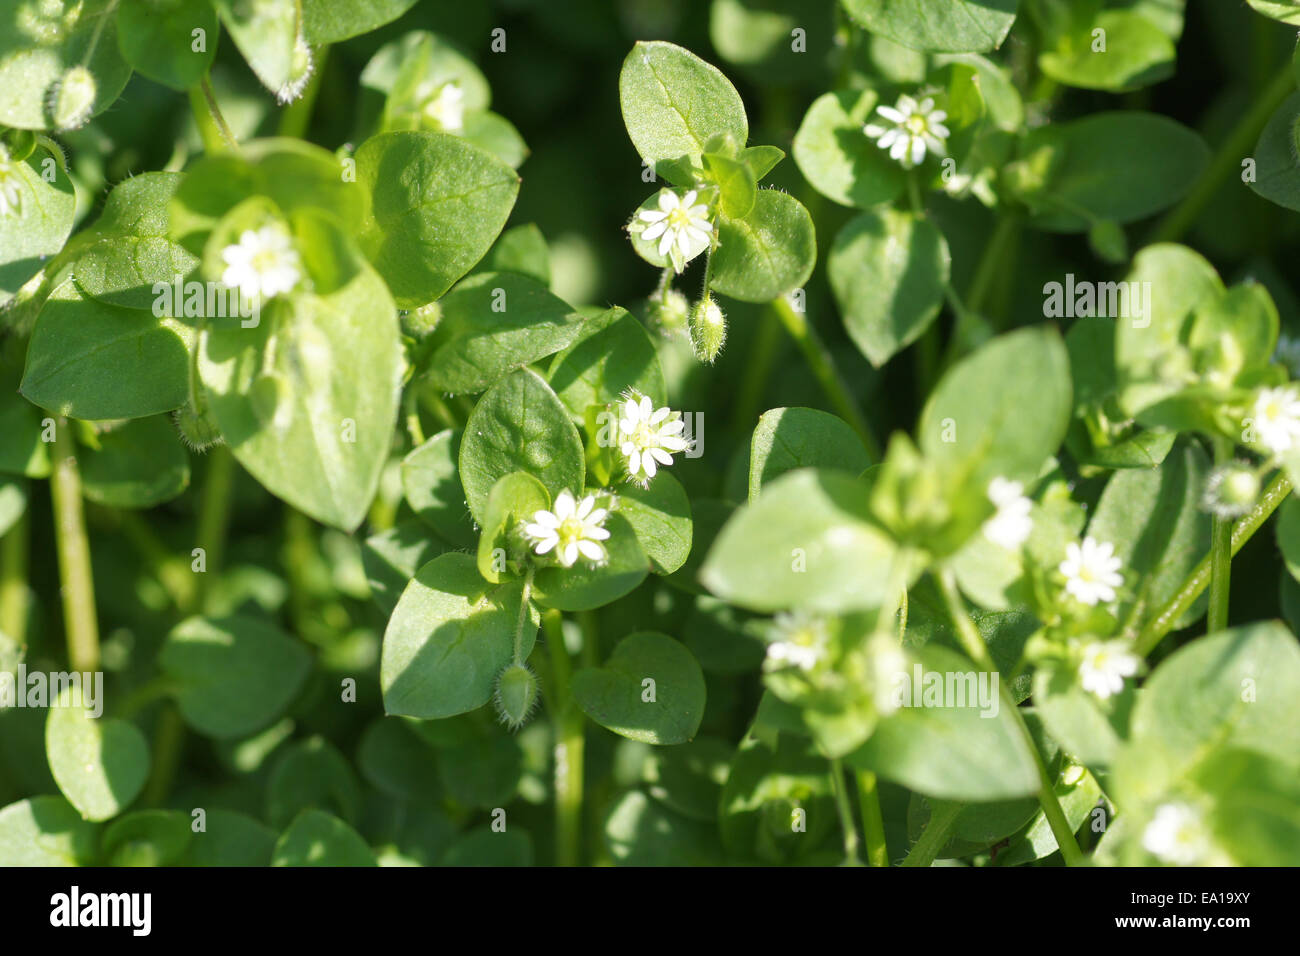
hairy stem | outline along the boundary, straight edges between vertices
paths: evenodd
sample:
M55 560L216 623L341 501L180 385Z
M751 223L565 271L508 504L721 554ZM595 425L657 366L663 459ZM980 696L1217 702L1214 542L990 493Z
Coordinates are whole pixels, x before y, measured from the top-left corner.
M189 95L193 114L206 151L210 153L226 150L239 152L238 142L221 112L208 76L205 74L197 88L191 88Z
M874 867L886 867L890 864L885 832L877 778L876 774L870 771L861 770L856 773L856 779L865 837L867 863Z
M930 867L938 853L948 841L950 833L964 805L956 802L931 800L931 816L920 836L900 865L904 867Z
M1212 519L1212 536L1210 553L1211 569L1207 618L1207 632L1212 633L1226 628L1228 619L1230 582L1232 523L1232 519L1215 514ZM1231 441L1222 437L1214 439L1215 465L1222 465L1232 459L1233 445Z
M1002 705L1008 707L1023 743L1034 762L1039 780L1039 802L1067 865L1074 866L1083 862L1083 857L1055 792L1054 784L1017 704L1011 695L1006 681L999 681L999 689ZM938 577L948 611L957 629L959 639L968 656L980 667L992 675L998 672L985 643L967 613L951 571L944 571Z
M90 555L84 515L81 484L71 423L66 419L59 419L55 428L54 465L50 480L55 523L57 550L69 660L73 670L87 672L98 671L100 658L98 630Z
M581 859L581 816L583 796L584 717L574 704L570 690L570 681L572 666L562 633L562 615L558 610L550 609L543 612L542 623L551 663L554 700L550 703L555 737L554 751L556 816L555 820L556 864L560 866L577 866Z
M1151 243L1178 241L1195 222L1220 187L1250 153L1268 121L1281 104L1295 89L1295 79L1289 57L1283 67L1224 140L1192 189L1180 203L1162 219L1152 235Z
M1207 555L1190 573L1179 589L1159 610L1136 639L1136 651L1143 656L1149 655L1163 637L1173 629L1176 622L1184 615L1210 582L1212 571L1211 555ZM1230 554L1234 556L1276 509L1292 490L1292 482L1284 471L1280 471L1272 480L1255 506L1232 526L1230 540Z
M804 315L795 311L786 298L782 297L770 302L773 310L802 353L806 362L835 411L851 425L858 434L872 459L879 460L880 447L870 427L834 363L831 354Z

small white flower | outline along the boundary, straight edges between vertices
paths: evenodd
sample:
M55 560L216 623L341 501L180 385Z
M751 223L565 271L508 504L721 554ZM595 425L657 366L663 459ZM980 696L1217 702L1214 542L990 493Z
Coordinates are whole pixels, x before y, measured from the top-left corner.
M655 476L659 467L673 465L672 453L684 452L689 444L682 434L685 426L684 420L667 407L656 408L649 397L632 395L623 402L618 422L620 451L625 457L629 479L644 485Z
M1008 480L999 476L992 479L987 491L988 497L997 510L982 526L983 534L993 543L1012 551L1018 550L1031 533L1032 523L1030 516L1032 505L1030 499L1023 494L1023 486L1020 482Z
M544 555L554 550L561 566L572 567L580 555L594 562L604 561L607 555L604 547L600 542L610 538L610 532L602 526L609 512L603 508L595 508L595 497L588 495L579 502L566 490L557 494L552 511L538 510L533 516L533 521L525 525L524 532L532 541L536 555Z
M1300 439L1300 397L1292 386L1262 389L1256 398L1253 410L1253 424L1260 444L1275 454L1289 451Z
M714 225L709 217L707 204L696 203L697 191L692 189L680 198L672 190L664 189L658 195L658 210L642 210L637 217L645 224L640 234L642 239L649 241L659 239L657 250L659 255L669 257L676 272L680 273L688 262L710 247L714 232Z
M279 225L268 225L256 230L244 230L237 243L225 247L221 254L226 267L222 275L222 283L231 289L237 289L245 299L269 298L292 291L302 279L300 258L288 233Z
M1152 819L1144 829L1141 840L1143 848L1163 862L1187 867L1203 860L1209 849L1209 843L1199 813L1192 807L1184 803L1166 803L1158 807Z
M1129 644L1123 641L1098 641L1085 646L1078 670L1081 687L1103 699L1119 693L1123 690L1125 679L1137 675L1141 660L1131 652Z
M436 123L440 129L449 132L461 132L464 124L464 92L458 83L452 82L443 85L424 107L423 113Z
M864 133L875 141L880 148L889 150L891 158L898 160L906 169L922 164L928 151L939 156L946 155L945 141L951 133L943 123L947 116L946 111L935 109L934 98L927 97L918 102L910 95L901 95L893 107L882 105L875 110L888 124L868 123L863 127Z
M1122 562L1114 553L1114 545L1108 542L1098 542L1089 535L1081 544L1071 543L1067 546L1067 557L1059 566L1059 572L1066 577L1066 590L1080 601L1089 605L1113 602L1116 596L1115 589L1123 584L1123 577L1119 572Z
M793 666L807 673L828 656L829 634L824 621L796 613L782 613L774 618L764 666L765 670L777 670Z

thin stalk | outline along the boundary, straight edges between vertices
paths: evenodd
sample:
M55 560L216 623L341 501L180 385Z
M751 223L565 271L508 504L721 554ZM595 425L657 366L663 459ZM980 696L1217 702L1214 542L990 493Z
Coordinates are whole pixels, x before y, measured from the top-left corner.
M28 616L28 565L30 530L28 515L24 512L0 541L0 632L21 644L25 644Z
M1273 114L1297 86L1289 56L1282 68L1225 139L1192 189L1180 203L1162 219L1152 235L1151 243L1177 241L1195 222L1220 187L1240 166L1243 158L1250 155L1260 134Z
M963 807L961 803L945 801L931 801L931 813L930 818L920 836L900 865L904 867L930 867L938 853L948 841L950 833Z
M770 305L786 330L800 350L810 369L835 411L851 425L858 434L872 460L880 460L880 447L870 427L839 372L829 351L805 316L795 311L788 301L783 297L772 301Z
M1212 519L1212 535L1210 552L1211 570L1207 616L1207 632L1212 633L1226 628L1228 619L1231 558L1232 519L1215 514ZM1230 461L1233 453L1233 442L1221 437L1214 440L1215 465L1222 465Z
M99 670L99 640L89 545L86 530L80 478L71 423L66 419L59 419L55 428L54 465L50 479L64 616L70 665L74 671L93 672Z
M887 867L889 863L889 856L883 820L877 777L874 772L863 770L856 772L856 780L865 837L867 864L874 867Z
M844 866L863 866L858 852L859 840L846 787L842 762L838 757L830 760L830 782L842 829L845 857Z
M1138 636L1134 648L1141 656L1148 656L1187 611L1209 584L1212 575L1211 556L1207 555L1189 574L1179 589L1160 609ZM1292 482L1284 471L1280 471L1270 483L1255 506L1232 526L1230 541L1230 554L1234 556L1276 509L1292 490Z
M229 523L231 499L235 474L235 460L229 448L225 444L212 447L207 456L207 472L200 500L197 528L197 546L203 549L205 571L196 586L192 608L186 609L201 613L209 589L208 582L215 579L223 564L226 535Z
M415 388L412 384L408 389L403 401L406 427L414 448L419 447L425 443L425 435L420 421L418 395Z
M195 107L194 112L202 136L207 125L201 117L206 113L220 140L215 142L204 136L205 149L210 152L219 151L223 148L234 152L239 152L239 143L227 123L220 109L210 82L210 77L206 73L198 85L203 109ZM191 90L191 104L195 105L195 97Z
M992 234L978 264L965 298L966 307L973 313L980 314L985 309L995 280L1001 272L1004 258L1008 249L1014 245L1019 236L1019 220L1013 216L1004 215L999 218Z
M574 705L570 690L572 666L562 633L562 614L551 608L542 614L542 623L551 663L554 699L551 707L554 724L555 743L554 748L556 817L555 822L556 864L560 866L578 866L581 858L581 816L583 797L584 728L582 715Z
M1084 859L1055 792L1054 784L1017 704L1012 697L1005 681L998 681L1002 706L1008 707L1023 743L1032 757L1039 779L1039 802L1067 865L1072 866L1082 863ZM985 644L967 613L951 571L944 571L937 576L951 618L956 626L959 639L968 656L980 667L991 674L998 672Z
M524 658L522 648L524 629L529 620L529 611L535 570L530 567L524 579L520 602L520 609L515 630L513 648L513 664L518 665L524 665Z

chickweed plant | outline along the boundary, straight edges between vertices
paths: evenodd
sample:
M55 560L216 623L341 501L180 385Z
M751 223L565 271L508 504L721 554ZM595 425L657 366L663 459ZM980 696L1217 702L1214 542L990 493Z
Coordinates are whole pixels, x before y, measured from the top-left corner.
M1280 0L630 0L5 0L0 18L0 865L171 865L1247 865L1300 863L1300 512L1300 291L1293 277L1300 208L1300 96L1293 58L1300 3Z

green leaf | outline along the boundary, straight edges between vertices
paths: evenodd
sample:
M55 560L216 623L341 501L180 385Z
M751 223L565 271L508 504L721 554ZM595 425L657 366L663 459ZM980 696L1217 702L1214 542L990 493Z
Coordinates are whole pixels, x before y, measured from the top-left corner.
M846 759L851 765L872 771L931 798L970 801L1006 800L1035 794L1040 786L1033 757L990 679L988 701L969 700L964 707L945 700L946 706L904 706L881 718L872 737ZM942 647L928 645L913 651L923 675L970 675L988 680L969 660ZM926 681L932 678L922 677L922 688L912 688L912 693L921 700ZM971 686L968 678L961 686Z
M302 36L302 13L299 0L259 0L255 3L245 3L238 0L211 0L227 32L262 84L283 103L297 98L311 71L311 59Z
M526 659L535 640L539 617L534 611L521 615L522 582L518 580L495 586L482 579L473 556L448 552L422 567L403 593L384 633L381 675L385 712L427 719L442 718L475 710L490 701L499 671L514 659L516 632L522 623L521 657Z
M759 182L778 164L785 158L785 152L775 146L765 145L756 145L741 149L740 157L750 168L753 173L755 181Z
M447 867L531 867L534 862L534 850L531 838L526 829L512 828L499 832L488 826L481 826L471 830L460 836L444 854L437 865Z
M1295 133L1300 114L1300 93L1292 93L1274 113L1263 130L1252 155L1256 162L1255 180L1248 184L1253 191L1267 200L1288 209L1300 211L1300 168L1295 160L1296 144ZM1297 11L1297 22L1300 22L1300 11Z
M1292 25L1300 25L1300 4L1293 0L1246 0L1250 7L1267 17Z
M748 215L754 206L757 191L756 182L752 169L744 162L729 156L715 153L705 153L703 157L704 169L719 189L720 209L723 215L733 219L742 219Z
M267 197L284 217L302 209L330 210L351 233L362 220L365 199L357 184L349 180L347 167L333 154L317 146L295 139L272 138L241 143L239 153L206 154L188 166L184 177L171 202L169 212L169 232L192 253L202 253L209 232L236 206L254 196Z
M692 523L690 502L684 487L671 475L661 471L645 489L633 483L627 483L617 495L617 511L632 527L638 543L658 574L671 574L683 566L691 550L692 540Z
M615 402L627 392L636 391L651 398L657 408L667 401L667 388L654 342L640 322L622 308L614 307L586 322L571 345L554 358L548 371L549 384L576 421L585 422L588 410L594 406L605 406Z
M59 415L88 420L141 418L178 408L187 401L189 380L188 347L194 333L181 323L140 310L120 308L85 296L71 279L52 292L38 318L30 344L21 389L26 399Z
M685 743L694 738L703 717L706 689L703 674L693 656L681 643L659 632L643 631L624 637L601 668L582 668L573 675L572 690L579 707L598 724L629 739L660 745Z
M1084 232L1099 219L1123 224L1147 217L1177 202L1189 190L1209 161L1209 150L1201 136L1168 117L1141 111L1096 112L1073 122L1045 125L1030 132L1021 143L1021 157L1029 157L1040 151L1051 157L1051 170L1045 181L1022 196L1034 209L1033 225L1055 232Z
M374 855L365 841L358 833L337 817L316 809L303 810L275 843L271 866L377 866Z
M78 454L84 493L89 500L114 508L140 509L153 507L178 496L188 487L190 478L189 457L168 416L154 416L128 422L97 435L98 448L82 448Z
M186 0L122 0L117 12L118 43L122 55L136 72L178 91L188 90L201 80L215 59L219 29L217 14L210 5L191 3ZM202 31L203 49L196 50L195 30Z
M768 302L806 283L812 272L816 257L816 242L814 226L808 211L790 195L770 189L759 189L752 212L744 219L734 220L721 215L718 220L718 248L713 254L711 288L717 292L745 302Z
M551 498L542 484L531 475L524 472L515 472L504 476L496 482L488 496L477 553L477 566L481 575L491 583L501 583L504 567L498 571L498 550L503 557L521 558L526 549L518 533L521 523L531 520L535 512L551 508Z
M299 812L311 808L331 813L348 822L354 822L360 813L362 797L361 788L348 761L330 742L318 735L295 743L285 748L266 782L266 818L272 827L279 829L288 825Z
M458 460L460 452L461 431L448 429L440 432L406 455L401 464L401 475L405 498L420 520L451 545L460 548L475 548L478 536L470 517L459 476Z
M434 540L423 523L413 519L400 522L393 527L366 538L361 554L372 596L386 615L390 615L407 583L414 576L419 568L445 550L444 546Z
M101 854L109 866L124 867L147 867L175 865L185 853L192 838L190 819L186 813L175 810L143 810L124 815L111 823L105 830L101 840Z
M174 684L178 706L186 723L203 735L220 739L243 738L271 724L288 709L304 682L311 667L311 657L303 644L263 621L243 614L217 619L193 617L178 624L165 639L159 657L160 667Z
M469 417L459 451L459 471L470 512L482 525L489 491L499 478L514 471L526 471L541 482L553 499L566 488L576 495L584 488L585 462L581 441L565 409L547 383L530 369L520 369L494 385L482 396Z
M856 432L836 416L811 408L794 407L772 409L762 415L753 433L750 452L748 500L753 503L765 486L786 472L809 467L837 469L856 476L862 473L872 463Z
M1279 508L1276 526L1276 539L1287 569L1293 578L1300 582L1300 502L1294 496L1288 496Z
M12 335L0 342L0 433L6 436L5 441L0 443L0 473L18 474L33 478L43 478L50 474L49 443L43 440L43 433L48 437L54 433L43 425L43 421L53 422L45 416L42 410L18 394L28 342Z
M315 289L271 301L253 329L239 324L215 325L204 334L198 366L216 422L239 462L270 491L317 520L350 531L361 523L373 499L392 437L404 364L396 312L384 284L325 214L301 212L292 216L293 237ZM209 246L220 246L222 230L217 230ZM355 371L348 376L336 374L345 367Z
M887 535L870 521L866 505L867 487L855 478L833 471L810 468L789 472L767 486L756 500L739 508L716 539L700 572L701 581L716 595L747 609L768 612L797 607L829 612L876 608L883 601L895 548Z
M934 52L984 52L1000 47L1014 23L1019 0L840 0L849 15L866 29L911 49Z
M423 377L434 387L451 393L480 392L513 371L566 348L580 332L585 319L534 279L511 272L479 274L465 280L439 302L443 315L432 337L431 352Z
M307 40L313 44L324 44L333 43L370 32L400 17L415 4L417 0L351 0L343 4L336 0L302 0L303 25Z
M51 105L57 96L59 84L69 70L80 66L88 70L94 80L94 101L79 126L89 117L102 113L118 98L132 71L119 53L113 0L48 0L39 4L7 3L0 14L0 125L36 130L55 128Z
M719 70L683 48L666 42L638 42L624 61L619 78L619 92L622 115L630 137L641 158L653 165L686 159L693 165L699 165L709 140L718 135L728 135L739 145L748 141L748 124L743 103L735 88Z
M628 519L617 512L608 516L604 526L610 533L610 538L603 542L608 556L604 563L594 566L581 562L570 568L543 567L536 575L534 597L538 604L564 611L590 610L607 604L629 593L643 581L649 572L650 564Z
M1091 23L1081 30L1055 38L1055 45L1039 55L1039 66L1043 73L1054 80L1070 86L1114 92L1133 90L1159 81L1172 74L1176 52L1173 40L1155 24L1139 13L1131 10L1104 10ZM1096 30L1104 31L1104 49L1096 49L1100 40Z
M620 796L610 807L604 821L604 840L610 856L616 865L632 867L664 867L717 866L723 862L723 853L713 828L678 812L638 790L631 790Z
M876 90L868 89L860 91L840 90L823 94L810 106L793 140L793 154L800 171L819 192L841 205L869 208L894 200L901 194L905 181L904 169L862 131L879 100Z
M66 687L53 704L46 721L46 751L51 771L63 794L86 820L104 821L122 812L139 794L149 773L150 757L148 744L139 729L123 720L98 716L92 709L102 709L103 700L87 701L83 688Z
M511 272L527 276L548 287L552 282L549 250L542 232L535 224L530 223L505 230L496 241L474 272Z
M715 0L709 7L709 39L721 58L741 68L758 82L770 83L777 87L796 87L823 82L836 44L836 3L819 3L811 6L804 0ZM796 29L802 29L801 44L794 43Z
M484 735L465 745L441 750L438 755L440 779L450 798L462 805L489 809L506 805L515 797L523 769L523 754L515 738L498 732L490 735Z
M214 807L206 809L206 830L195 833L189 845L183 864L188 866L231 867L267 866L270 862L276 841L276 833L255 819L240 813Z
M1300 650L1294 636L1279 622L1271 621L1241 626L1201 638L1175 651L1158 666L1145 683L1131 717L1132 741L1117 760L1114 774L1117 797L1142 800L1158 797L1213 747L1244 747L1292 764L1300 752Z
M108 304L137 309L150 309L181 318L179 306L170 296L161 301L173 304L170 310L161 307L157 283L171 286L178 277L188 276L198 265L198 259L179 244L168 238L168 204L184 178L178 173L150 172L128 179L113 189L95 226L96 240L81 253L74 266L76 281L81 291Z
M434 752L406 727L404 721L380 717L371 722L363 734L357 751L357 767L368 782L384 792L401 799L426 800L440 789L441 785L438 775Z
M73 225L75 201L73 189L61 154L54 154L43 142L24 160L0 160L0 188L6 192L6 204L16 206L5 213L5 227L0 233L0 306L5 305L23 285L43 268L47 259L62 250Z
M23 514L26 509L28 497L25 480L9 478L0 474L0 537L4 536Z
M57 867L90 865L95 859L98 825L82 818L75 808L60 796L38 796L12 803L0 810L0 867Z
M518 193L519 178L509 166L484 151L451 135L424 131L382 133L365 141L356 152L357 181L368 201L358 237L361 247L384 279L400 308L415 308L437 299L485 255L504 225Z
M1207 455L1196 445L1187 441L1173 451L1156 469L1129 469L1117 472L1106 485L1088 526L1088 534L1099 541L1112 543L1124 569L1126 586L1116 614L1123 620L1132 608L1161 608L1179 589L1188 575L1210 548L1210 516L1201 510L1201 498L1211 465ZM1184 614L1176 626L1189 626L1203 610L1199 604L1193 613Z
M918 338L931 324L942 306L949 277L951 257L944 236L929 219L886 207L877 212L865 212L848 223L836 237L829 256L827 271L849 335L862 352L877 368Z
M926 402L917 429L919 445L928 460L954 483L983 493L994 476L1027 482L1036 477L1045 461L1057 452L1064 437L1072 408L1068 355L1056 329L1040 326L1015 331L995 338L949 369Z

